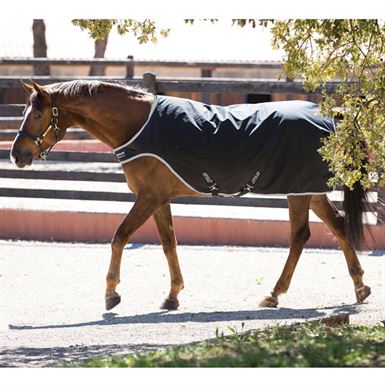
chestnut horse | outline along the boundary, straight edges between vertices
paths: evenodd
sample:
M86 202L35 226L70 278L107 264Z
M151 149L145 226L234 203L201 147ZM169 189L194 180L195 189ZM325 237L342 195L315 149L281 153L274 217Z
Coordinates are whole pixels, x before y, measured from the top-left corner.
M93 81L73 81L42 86L32 81L32 85L22 82L24 89L28 92L28 97L21 128L13 143L10 156L13 163L21 168L32 163L34 159L45 158L51 147L65 136L68 127L81 127L113 149L118 147L130 140L146 122L155 99L154 95L141 90L118 84ZM154 217L170 272L171 284L170 292L160 308L171 310L179 307L178 295L184 286L176 249L176 242L169 199L180 196L202 196L183 183L157 157L143 156L122 165L128 186L137 196L136 202L116 231L112 240L112 253L106 281L105 301L107 310L111 309L120 302L120 296L115 289L120 281L120 268L123 249L134 232L147 221L150 216ZM304 246L310 236L309 223L309 211L310 207L328 227L338 240L345 256L349 272L353 281L357 302L362 303L370 293L370 288L363 283L363 271L356 254L363 236L362 215L365 193L357 186L353 192L345 188L345 219L327 198L326 194L288 196L288 202L290 222L290 245L289 254L281 275L269 296L265 297L259 305L263 307L277 307L278 297L288 290L294 271Z

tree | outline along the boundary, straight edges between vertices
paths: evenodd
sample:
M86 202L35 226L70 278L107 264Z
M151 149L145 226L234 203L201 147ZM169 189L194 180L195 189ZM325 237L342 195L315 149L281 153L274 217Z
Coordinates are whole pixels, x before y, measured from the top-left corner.
M47 45L45 35L45 24L43 19L34 19L32 27L33 33L33 56L40 58L47 57ZM50 75L50 72L48 64L34 64L34 75Z
M259 22L264 26L269 27L273 37L273 46L285 50L284 69L288 77L303 76L305 90L312 91L320 87L324 93L324 99L321 105L323 113L333 116L337 105L342 108L344 118L337 126L337 134L326 140L320 152L324 159L328 161L329 167L334 174L329 183L334 186L341 183L351 188L359 181L366 189L374 184L373 174L379 173L381 185L385 185L385 57L385 22L373 19L367 20L338 19L316 20L264 20ZM325 90L326 81L336 79L340 81L335 95L328 95ZM370 153L369 160L366 153Z
M373 186L375 182L374 176L379 175L380 185L385 186L385 70L384 62L385 56L385 22L376 20L326 19L322 20L312 19L275 20L233 19L232 24L242 27L249 25L255 27L259 24L270 29L273 38L272 42L273 48L282 48L285 53L283 65L288 78L303 77L305 91L313 91L320 87L324 96L321 106L322 113L331 116L335 115L337 106L342 109L344 118L338 125L337 134L324 141L324 145L320 151L334 175L329 182L330 186L345 185L351 188L358 182L365 188ZM89 30L91 37L101 37L116 24L119 33L133 32L140 42L155 41L157 32L155 22L148 20L141 22L130 20L119 21L112 19L104 20L78 20L73 23ZM336 79L340 82L335 94L326 94L326 81ZM162 30L160 34L167 37L168 30ZM194 23L194 19L187 19L186 23ZM216 19L208 19L211 23L215 23Z
M104 39L115 26L118 32L121 36L127 33L133 33L134 35L141 44L149 42L156 43L159 35L165 37L167 36L170 30L168 29L157 29L156 24L153 20L147 19L143 21L138 21L131 19L122 20L112 19L73 19L72 23L78 26L83 30L88 30L91 38L96 39Z
M154 21L146 19L142 22L130 19L126 20L108 19L73 19L73 24L80 27L83 30L88 30L90 37L94 39L95 43L95 51L94 58L103 58L106 50L109 34L115 26L120 35L132 32L141 45L150 41L156 43L158 37L158 33L156 25ZM101 76L105 74L105 66L99 65L100 64L91 66L89 75L94 76ZM166 37L169 31L166 29L161 29L159 32L160 36Z
M94 42L94 58L104 58L105 52L107 47L108 39L108 34L102 39L95 39ZM100 64L94 64L90 66L89 76L104 76L105 74L105 66Z

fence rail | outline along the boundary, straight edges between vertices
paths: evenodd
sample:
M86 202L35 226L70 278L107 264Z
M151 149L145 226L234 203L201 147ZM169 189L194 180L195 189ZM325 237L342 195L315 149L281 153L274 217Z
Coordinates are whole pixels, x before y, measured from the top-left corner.
M126 65L150 67L174 67L207 68L243 68L247 69L254 68L282 69L282 65L280 62L270 61L186 61L138 60L133 58L133 56L130 56L126 59L120 59L116 60L100 58L86 59L65 59L35 58L6 58L0 59L0 65L32 65L37 64L60 65L92 65L97 64L113 66L122 66Z
M21 116L24 109L24 105L22 104L0 104L0 117L16 117Z
M129 85L138 85L143 86L155 93L184 92L234 92L263 94L276 93L304 93L302 80L242 79L208 78L158 78L152 73L146 73L141 77L86 77L89 80L122 81ZM1 187L0 196L12 196L38 198L44 198L125 201L134 201L134 195L128 193L88 191L66 190L14 188ZM110 182L124 182L124 177L122 173L55 171L18 170L0 169L0 178L11 178L45 180L64 180ZM287 208L287 201L283 198L256 197L252 196L240 198L200 198L194 197L178 198L173 201L180 203L211 205L246 206L278 208ZM98 162L108 163L115 162L115 157L110 153L75 152L71 151L52 151L49 159L54 162ZM7 140L15 134L15 130L6 129L20 124L23 105L0 105L0 140ZM0 88L20 87L20 79L28 81L30 77L0 77ZM84 79L84 77L67 77L33 76L33 79L42 84L80 79ZM80 61L84 64L96 64L127 65L138 64L141 62L130 60L124 62L102 60ZM380 201L371 205L373 209L379 212L379 222L385 223L385 216L383 212L383 205ZM88 134L79 129L75 131L69 130L68 135L89 138ZM81 64L78 60L51 61L51 64ZM326 86L329 93L333 93L338 85L338 82L329 82ZM9 158L9 150L0 150L0 160ZM39 63L41 59L28 59L28 64ZM201 66L202 63L190 63L191 66ZM10 62L3 59L0 64L10 64ZM18 64L26 64L26 61L20 60ZM383 193L381 189L378 195L381 198ZM208 63L215 67L219 63ZM334 202L339 208L341 202ZM169 62L168 65L179 64ZM234 63L235 66L242 63Z
M103 182L111 182L122 183L126 181L123 172L101 172L46 170L34 170L0 169L0 178L24 179L66 181ZM63 190L38 188L34 189L22 188L14 188L0 187L0 196L8 196L26 198L43 198L93 200L122 201L130 202L135 201L136 197L131 193L93 191ZM212 197L208 198L204 197L183 197L173 199L173 203L210 205L243 206L264 207L287 208L287 200L280 198L264 198L258 197L236 198ZM116 162L115 156L110 153L82 153L67 151L54 151L50 153L50 159L49 163L70 161L75 162L100 162L107 163ZM4 160L9 158L9 150L0 150L0 160Z
M181 92L217 92L221 93L228 92L239 92L249 94L290 93L297 93L301 94L305 93L303 87L303 81L295 79L294 81L266 79L245 79L241 78L237 79L217 78L173 78L157 77L153 74L151 81L151 85L154 89L156 93ZM86 77L87 80L96 80L118 82L123 82L128 85L135 86L146 86L150 82L145 80L145 75L150 79L149 73L145 73L143 77L135 77L131 78L104 76L91 77L91 76ZM59 77L47 76L33 76L34 80L43 85L59 82L75 80L84 80L84 77L76 76L63 76ZM29 81L31 77L22 76L18 77L6 76L0 77L0 88L11 88L20 87L20 80ZM339 82L334 81L326 83L326 89L328 93L334 93L338 86ZM310 94L317 94L322 91L319 89Z
M11 124L6 122L6 126L2 126L3 121L0 117L0 143L6 141L14 141L17 131L20 127L20 122L21 124L22 119L16 120L11 121ZM91 135L87 132L80 128L68 128L65 136L66 140L88 140L93 139ZM7 129L9 128L4 129L3 127L14 127Z
M50 161L73 162L82 162L105 163L116 163L116 157L111 153L97 152L99 153L89 152L62 151L52 151L49 155ZM9 159L9 151L0 149L0 159Z
M134 194L130 193L98 191L67 190L47 189L39 187L35 189L25 188L16 188L0 187L0 196L6 197L33 198L66 199L90 200L134 202L136 198ZM123 172L101 172L46 170L30 170L0 169L0 178L23 179L46 180L61 181L106 182L125 183L125 178ZM288 208L287 201L283 196L281 197L258 196L253 193L248 196L235 198L231 197L182 197L173 199L172 203L208 205L221 205L226 206L272 208ZM108 163L115 162L115 158L113 154L107 153L82 153L67 151L54 151L50 153L50 163L55 162L64 162L68 161L77 162L99 162ZM0 160L9 159L9 150L0 150ZM369 204L371 211L376 211L378 207L377 202ZM342 209L341 201L332 201L338 209Z

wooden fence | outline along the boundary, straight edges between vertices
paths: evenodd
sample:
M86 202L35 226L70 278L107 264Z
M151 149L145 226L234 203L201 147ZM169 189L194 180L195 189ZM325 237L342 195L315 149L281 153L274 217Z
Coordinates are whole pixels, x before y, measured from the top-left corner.
M126 78L122 77L112 77L108 76L100 77L67 77L35 76L32 78L40 84L46 84L65 81L85 79L90 80L99 80L123 82L128 85L140 85L156 93L183 92L217 92L221 93L232 92L239 92L247 94L295 93L299 94L304 93L302 81L297 79L292 81L284 80L260 79L237 79L215 78L156 78L155 73L147 72L141 77ZM16 77L6 76L0 78L0 88L9 88L20 87L20 80L29 81L31 77L24 76ZM333 93L338 85L338 82L328 82L326 85L327 92ZM313 93L321 92L318 90Z
M152 68L156 67L177 68L197 68L201 69L201 77L211 77L211 72L216 69L220 68L233 69L267 69L282 70L282 66L280 62L266 61L213 61L208 62L192 61L169 61L137 60L131 55L124 60L113 60L101 58L97 59L59 59L37 58L6 58L0 59L0 66L5 65L20 66L29 65L33 66L37 64L56 65L77 66L81 65L90 66L98 65L105 66L117 66L126 68L126 78L133 78L135 67L147 67Z
M94 191L65 190L49 189L40 188L37 181L37 189L12 188L0 187L0 196L7 196L29 198L74 199L87 200L110 201L120 201L133 202L136 198L134 194L130 193ZM9 168L0 169L0 178L7 178L61 181L69 180L73 181L96 182L111 182L124 183L125 179L122 172L114 173L108 172L66 171L36 170ZM185 197L175 198L172 202L187 204L213 205L261 207L272 208L288 208L286 197L271 197L267 195L262 197L250 194L250 196L237 198L225 197ZM64 151L52 151L49 156L50 162L78 162L107 163L116 162L115 156L111 153L104 153ZM9 150L4 149L0 151L0 159L9 159ZM334 201L335 205L341 210L341 201ZM371 209L376 210L377 204L372 202Z
M264 94L277 92L304 93L301 80L290 81L286 80L197 78L180 79L158 78L151 72L146 73L140 78L133 77L133 65L142 63L134 60L120 61L115 61L101 59L84 61L50 60L50 64L82 64L127 65L127 77L98 77L97 80L122 81L131 85L140 85L155 93L184 92L236 92ZM46 189L30 189L1 187L0 196L14 196L18 197L95 200L126 201L132 201L136 198L130 193L65 190L61 191ZM81 171L41 171L9 169L0 169L0 178L15 178L45 180L99 181L108 182L124 182L124 177L122 173L87 172ZM252 196L243 198L201 198L191 197L174 199L175 203L213 205L266 207L273 208L287 208L287 202L285 198L257 197ZM13 139L21 121L22 105L0 105L0 141L9 141ZM110 153L77 152L69 151L52 151L49 159L53 161L92 162L115 162L114 156ZM378 201L372 204L372 209L378 212L378 223L385 224L385 214L383 208L385 193L381 189L378 193ZM0 82L0 88L20 87L20 79L29 80L25 77L1 77ZM77 79L77 77L62 77L58 78L42 76L33 76L34 80L42 84ZM69 129L65 139L90 139L89 135L80 129ZM18 64L30 64L39 63L47 60L37 59L19 60ZM189 65L202 67L203 65L215 67L220 63L185 63ZM338 84L337 82L328 82L327 86L328 92L333 92ZM7 159L9 155L9 150L3 148L0 152L0 159ZM234 66L245 65L257 65L244 63L233 63ZM9 64L10 60L0 60L0 64ZM170 67L181 62L169 63ZM340 202L333 202L340 208ZM90 76L86 79L95 79Z

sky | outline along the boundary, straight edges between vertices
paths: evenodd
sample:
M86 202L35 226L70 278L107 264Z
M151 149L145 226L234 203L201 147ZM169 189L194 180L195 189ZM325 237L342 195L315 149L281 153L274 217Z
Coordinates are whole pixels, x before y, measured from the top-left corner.
M113 59L123 59L132 54L137 60L186 60L215 61L238 60L242 61L259 60L267 60L280 61L283 52L273 51L271 47L271 37L269 31L259 26L254 29L249 26L243 28L232 26L230 18L222 18L215 24L201 20L192 25L185 24L183 18L173 19L162 18L156 19L159 26L163 28L172 28L167 38L159 37L157 44L149 43L140 45L132 34L121 36L114 30L110 35L106 57ZM48 50L48 58L91 58L94 52L93 43L87 32L72 24L69 18L49 18L45 19ZM24 18L15 23L10 19L3 20L0 24L0 57L32 57L32 19Z
M0 16L0 57L32 57L32 39L31 26L33 18L42 18L46 21L47 29L48 58L91 58L93 54L93 41L88 37L88 33L72 25L71 18L133 18L139 20L150 18L158 21L160 26L171 28L171 33L166 39L160 38L156 45L149 43L141 46L132 35L121 37L116 32L111 34L106 57L113 59L125 58L130 54L139 60L186 60L215 61L238 60L242 61L257 60L270 60L279 61L284 53L280 51L273 51L270 44L271 38L269 32L261 26L255 29L231 27L231 18L280 18L385 18L384 0L339 0L324 0L312 3L307 0L237 0L233 2L222 0L196 0L192 1L174 0L146 0L142 1L122 0L68 0L62 2L51 2L47 0L19 0L8 2L6 7L2 9ZM184 24L184 18L219 18L220 22L214 25L207 22L198 22L193 26Z

